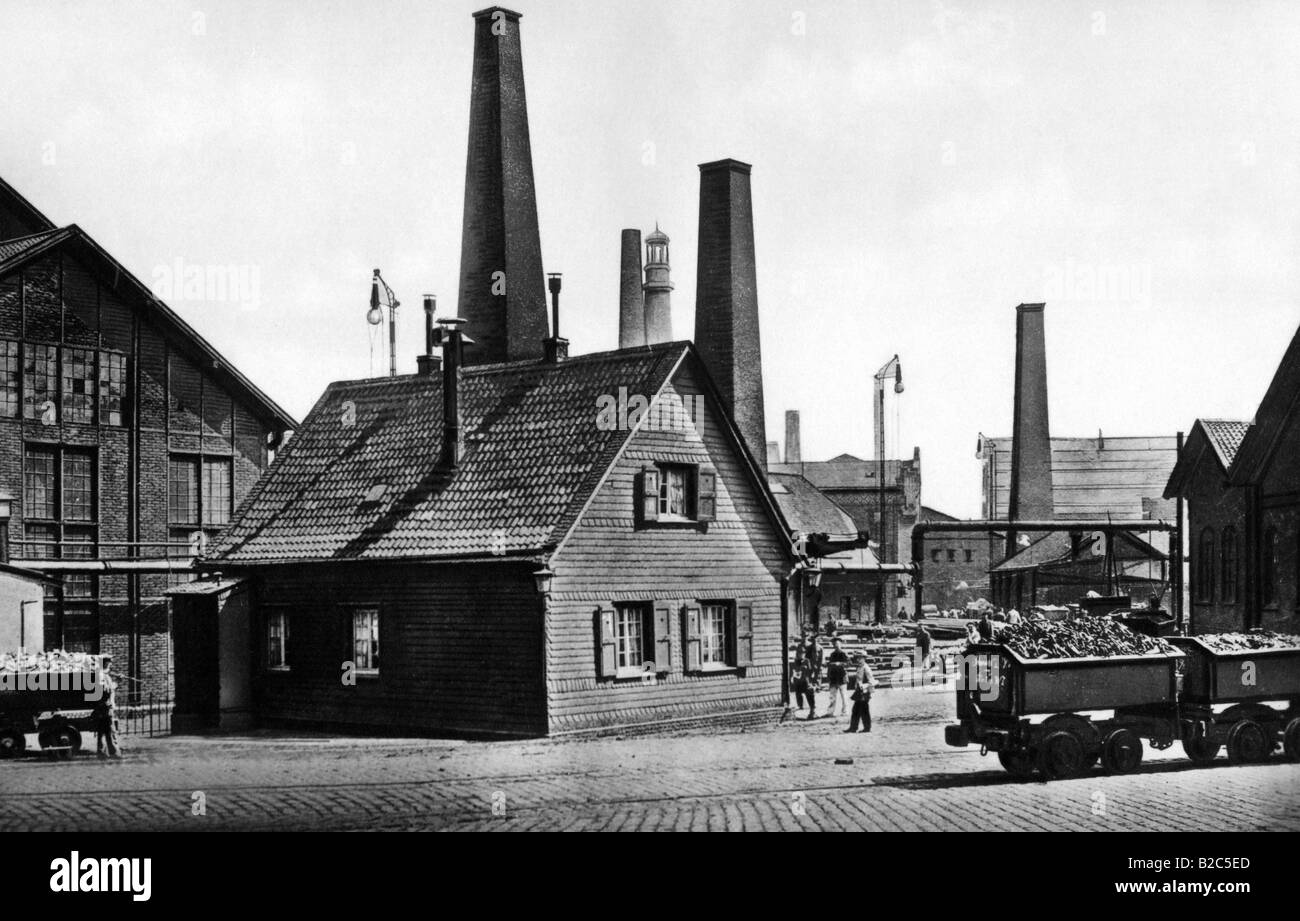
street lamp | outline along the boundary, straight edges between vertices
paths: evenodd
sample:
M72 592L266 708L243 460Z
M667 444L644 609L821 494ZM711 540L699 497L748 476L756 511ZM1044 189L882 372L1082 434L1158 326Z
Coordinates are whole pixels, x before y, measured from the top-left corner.
M389 310L389 331L390 377L396 377L395 313L400 304L392 290L382 278L380 268L375 268L373 274L369 309L366 315L367 322L373 326L381 325L383 318L381 306L387 306ZM384 299L381 301L380 289L382 285Z

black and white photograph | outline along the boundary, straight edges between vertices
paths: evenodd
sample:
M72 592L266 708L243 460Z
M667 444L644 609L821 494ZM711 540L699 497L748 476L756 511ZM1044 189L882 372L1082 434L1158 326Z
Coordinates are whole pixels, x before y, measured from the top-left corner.
M1155 833L1140 847L1087 836L1081 872L1098 893L1212 896L1222 908L1271 884L1246 833L1300 830L1300 5L1282 0L1065 0L521 0L511 9L450 0L0 0L0 703L0 830L47 833L48 867L18 886L75 907L150 901L165 858L230 831L269 856L291 832L915 832L971 838L866 838L877 889L899 856L941 878L1005 876L1001 861L972 856L988 832ZM998 836L1032 863L1062 838ZM1185 833L1209 834L1209 848L1158 843ZM101 834L139 833L128 853ZM350 872L327 853L316 870Z

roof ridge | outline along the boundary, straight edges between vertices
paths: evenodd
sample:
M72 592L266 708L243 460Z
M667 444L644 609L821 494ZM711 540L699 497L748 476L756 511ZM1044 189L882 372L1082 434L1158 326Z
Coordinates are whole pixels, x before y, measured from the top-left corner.
M56 227L33 233L11 238L0 239L0 245L4 245L18 243L40 237L45 237L71 229L74 225L67 225L63 227Z

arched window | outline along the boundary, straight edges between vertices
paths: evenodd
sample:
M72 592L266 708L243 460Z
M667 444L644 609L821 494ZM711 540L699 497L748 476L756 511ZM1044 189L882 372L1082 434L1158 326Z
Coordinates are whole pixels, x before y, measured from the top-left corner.
M1213 529L1207 527L1202 532L1199 543L1196 564L1196 583L1195 587L1197 600L1204 602L1210 602L1214 600L1215 538Z
M1223 532L1221 552L1222 558L1221 591L1221 600L1227 603L1236 603L1238 599L1238 584L1239 554L1238 539L1235 529L1230 526L1225 528Z
M1275 528L1270 527L1264 531L1261 549L1262 564L1261 585L1261 604L1266 607L1272 606L1277 603L1276 583L1277 571L1277 534Z

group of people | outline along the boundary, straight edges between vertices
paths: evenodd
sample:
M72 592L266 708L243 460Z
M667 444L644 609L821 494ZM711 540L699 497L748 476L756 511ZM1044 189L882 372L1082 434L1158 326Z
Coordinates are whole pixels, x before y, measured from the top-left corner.
M849 710L847 700L852 699L850 726L845 733L871 732L870 700L875 681L864 654L858 652L851 657L843 650L839 637L831 638L831 652L825 653L815 633L801 632L791 668L791 687L795 694L797 709L808 709L807 720L818 719L816 695L824 679L828 696L825 717L834 718Z

